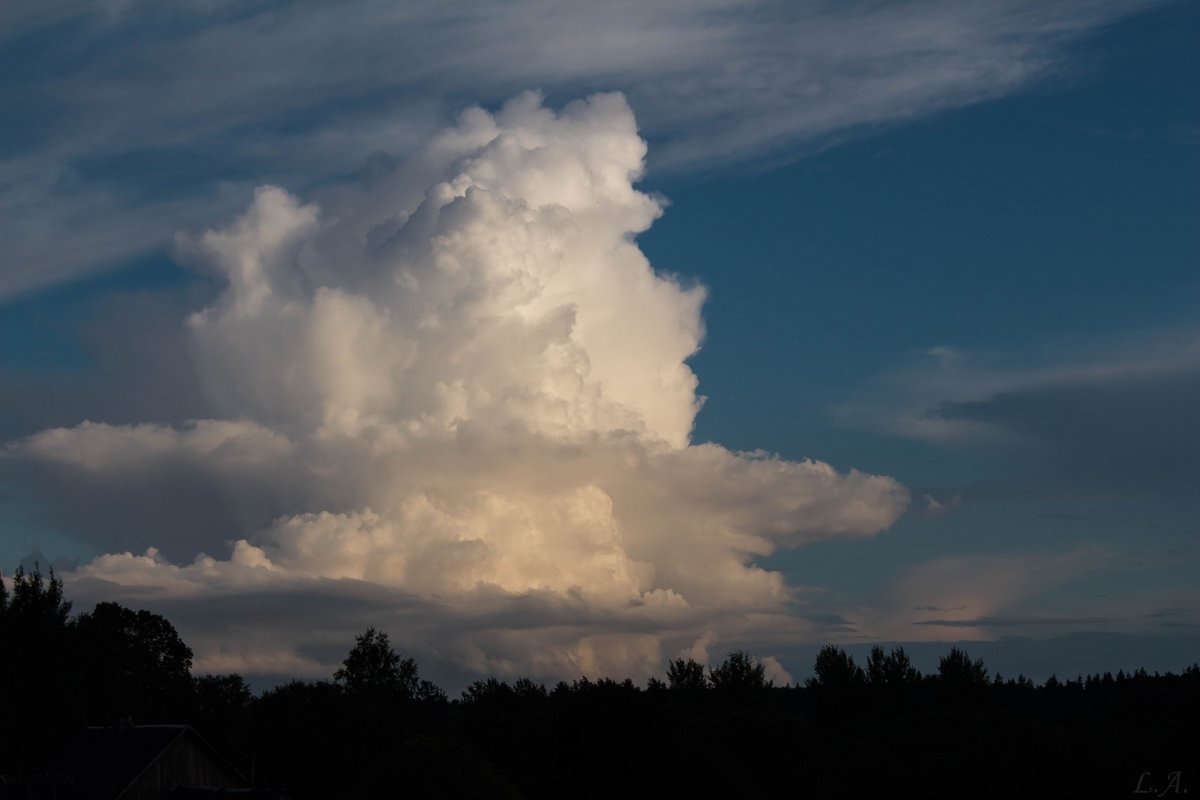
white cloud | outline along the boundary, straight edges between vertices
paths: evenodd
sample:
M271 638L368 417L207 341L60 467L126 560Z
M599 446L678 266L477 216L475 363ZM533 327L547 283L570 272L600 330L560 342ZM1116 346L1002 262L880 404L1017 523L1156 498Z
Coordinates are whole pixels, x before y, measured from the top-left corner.
M131 473L158 468L169 460L202 461L223 472L254 469L272 465L290 454L294 446L285 437L257 424L242 421L198 420L179 430L155 424L116 426L100 423L84 422L72 428L54 428L31 436L20 445L21 450L41 459L77 467L89 472L124 478L134 477Z
M768 656L763 658L761 663L764 669L766 679L778 686L788 686L795 682L791 674L787 671L776 657L772 656Z
M172 603L244 599L208 620L185 611L203 665L312 665L299 646L354 635L364 617L339 612L325 618L323 632L268 636L261 651L254 648L255 626L230 627L230 615L245 620L251 597L299 596L295 610L352 598L392 625L395 636L466 672L649 675L672 649L795 630L787 611L795 593L778 573L755 567L752 558L830 536L871 536L894 522L909 502L906 490L890 478L690 442L699 385L686 360L701 345L703 289L655 272L631 239L662 213L658 202L633 188L646 150L621 95L597 95L553 112L525 93L493 115L474 108L429 144L417 158L360 184L332 189L307 206L279 188L261 188L247 212L226 228L181 241L181 250L223 275L227 288L213 304L187 319L192 354L218 417L184 426L83 424L41 432L7 447L7 454L69 477L55 488L68 497L76 480L105 489L86 509L107 503L142 511L141 492L174 497L177 487L210 486L199 501L246 509L229 526L191 539L170 532L195 511L181 498L156 518L130 512L126 535L152 549L102 555L72 576L84 596L134 596ZM418 624L395 609L417 607L426 618Z

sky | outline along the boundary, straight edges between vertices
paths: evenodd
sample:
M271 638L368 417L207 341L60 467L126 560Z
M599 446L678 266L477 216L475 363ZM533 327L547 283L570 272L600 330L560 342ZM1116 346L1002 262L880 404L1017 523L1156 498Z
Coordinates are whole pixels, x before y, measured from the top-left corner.
M756 654L778 684L806 678L818 647L833 641L862 656L874 642L903 644L926 672L954 641L1006 676L1188 666L1200 650L1200 250L1200 7L1183 1L871 2L506 3L111 1L0 6L0 568L52 563L81 611L104 599L164 614L193 648L197 672L239 672L258 682L329 677L362 629L375 625L445 687L480 678L655 677L677 656L714 664L735 648Z

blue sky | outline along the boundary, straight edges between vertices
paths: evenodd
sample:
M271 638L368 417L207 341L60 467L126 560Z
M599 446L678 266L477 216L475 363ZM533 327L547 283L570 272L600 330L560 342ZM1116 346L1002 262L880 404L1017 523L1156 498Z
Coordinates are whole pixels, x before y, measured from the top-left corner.
M470 8L359 2L342 14L314 4L193 4L167 10L132 2L45 7L18 3L0 13L0 239L0 437L3 441L0 560L11 566L37 548L67 572L81 599L147 597L197 641L205 666L264 674L317 674L361 619L377 619L449 680L487 670L651 669L655 657L714 656L737 644L771 658L776 675L804 676L821 642L905 641L920 654L961 638L1009 672L1078 671L1082 651L1100 668L1180 668L1197 652L1200 452L1200 196L1199 9L1188 3L780 5L619 6L606 15L530 2L493 15ZM790 589L778 604L696 597L666 580L670 552L690 548L687 530L656 529L635 561L658 570L638 592L679 591L695 611L688 621L646 621L589 598L585 612L521 612L534 599L556 608L555 577L524 584L499 571L490 579L510 603L473 618L446 587L286 565L288 532L320 513L362 514L388 500L350 490L321 499L278 464L192 464L188 420L251 421L276 435L304 439L272 399L240 406L225 396L251 381L182 321L202 308L220 309L231 275L204 254L204 230L230 232L264 183L277 185L302 202L353 213L352 192L402 205L401 178L465 107L491 110L531 88L554 113L595 91L619 91L649 148L638 190L663 199L661 217L626 230L660 276L679 275L679 296L644 313L688 322L686 289L704 286L702 346L687 360L704 398L689 442L777 454L786 466L808 458L894 480L910 499L900 512L875 495L856 497L828 520L806 507L745 525L805 531L733 551L744 569L776 573ZM240 538L316 584L263 585L241 578L186 586L176 573L202 552L221 561ZM645 405L619 375L597 385L648 421L637 451L653 453L675 411ZM620 479L596 465L588 486L611 498L624 536L649 523ZM269 597L292 603L292 622L268 614L258 622L290 631L256 652L254 627L228 621ZM106 475L143 453L149 424L183 453L115 485ZM450 604L450 640L405 625L400 607L437 597ZM647 326L632 306L628 326L668 363L678 329ZM164 554L153 576L92 559L151 547ZM334 246L314 239L326 285L354 289ZM737 501L762 505L787 487L757 484ZM580 440L534 427L523 447ZM402 550L419 531L382 511ZM608 591L582 572L563 597ZM300 620L316 606L349 608L307 628ZM500 475L482 472L470 484L501 498ZM854 502L878 510L872 522L847 521ZM732 460L722 486L760 462ZM604 342L580 343L602 372ZM400 467L395 480L438 494ZM585 117L597 130L626 112ZM462 511L456 524L501 525ZM518 546L480 534L495 552ZM107 424L102 442L82 421Z

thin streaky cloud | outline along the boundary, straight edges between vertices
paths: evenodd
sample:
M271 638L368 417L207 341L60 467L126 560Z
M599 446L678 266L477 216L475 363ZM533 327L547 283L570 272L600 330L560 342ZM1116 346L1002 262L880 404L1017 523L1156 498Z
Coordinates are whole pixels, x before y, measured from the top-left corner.
M0 235L8 244L0 269L0 297L63 281L164 246L175 230L214 223L243 205L252 185L270 180L300 190L356 169L371 150L406 155L459 108L473 102L493 104L529 86L567 97L616 88L627 95L653 148L652 169L707 170L716 164L786 156L857 128L901 121L1011 93L1060 68L1071 42L1155 2L1004 2L872 4L761 3L609 4L601 7L533 1L495 5L358 1L349 3L198 3L6 4L0 55L22 62L21 79L0 87L12 124L1 138ZM168 200L156 195L164 185L178 195Z

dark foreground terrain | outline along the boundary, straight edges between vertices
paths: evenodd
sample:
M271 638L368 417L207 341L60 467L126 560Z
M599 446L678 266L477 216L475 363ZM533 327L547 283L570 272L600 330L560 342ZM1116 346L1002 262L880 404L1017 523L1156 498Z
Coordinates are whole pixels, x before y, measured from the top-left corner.
M990 675L984 664L952 648L933 675L920 675L901 649L876 649L863 666L832 645L819 654L806 686L772 687L754 657L737 651L714 669L681 659L670 663L666 676L644 688L608 678L545 686L528 680L476 682L454 700L419 676L416 663L395 653L383 632L367 630L330 681L292 682L254 697L238 675L191 676L191 652L166 619L107 602L72 618L59 581L33 572L0 584L0 797L83 797L89 778L77 752L128 730L125 741L157 738L199 752L229 785L275 787L275 794L239 795L308 798L406 797L567 798L755 796L781 784L794 796L1049 797L1172 797L1200 793L1197 768L1200 745L1200 666L1175 674L1120 673L1033 682ZM168 796L227 796L202 784ZM89 796L123 797L118 786Z

